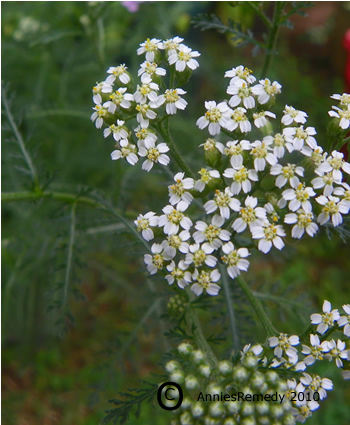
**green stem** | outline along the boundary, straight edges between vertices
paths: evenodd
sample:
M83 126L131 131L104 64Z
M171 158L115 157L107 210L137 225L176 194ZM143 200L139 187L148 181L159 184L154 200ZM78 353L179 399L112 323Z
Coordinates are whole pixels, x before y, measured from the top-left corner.
M268 337L273 336L279 333L275 328L272 323L259 300L255 297L248 285L243 278L239 275L236 280L248 299L256 313L268 336Z
M27 191L29 192L12 192L4 193L0 196L3 202L32 201L49 198L66 203L75 203L95 208L100 209L115 216L118 220L122 222L137 239L146 247L147 251L151 251L148 244L130 222L117 210L91 198L83 196L79 197L78 195L68 193L44 191L39 191L33 192Z
M163 138L169 147L172 155L182 171L183 171L190 177L195 178L195 176L191 169L187 164L183 158L174 141L172 140L169 129L169 124L168 120L166 120L162 123L164 124L164 129L162 125L156 126L156 128Z
M6 94L6 88L2 86L2 99L6 115L8 119L11 128L13 132L21 150L30 171L31 176L35 187L38 187L39 185L37 173L33 163L30 155L25 146L25 144L21 134L16 124L12 114L10 108Z
M259 16L269 29L273 28L272 27L272 25L271 21L260 8L255 2L251 1L247 1L248 6Z
M275 50L276 46L278 33L280 25L280 16L286 2L282 2L274 1L274 13L273 17L272 26L270 26L270 29L268 41L265 58L261 74L261 78L265 78L268 74L269 69L271 64L273 55L275 54Z
M221 264L219 267L221 272L223 287L228 310L229 324L232 337L232 341L234 350L238 352L240 347L238 331L237 323L234 310L230 287L225 268Z
M75 234L76 212L76 204L75 202L72 206L71 213L71 217L70 232L68 248L67 261L64 286L63 303L63 310L65 310L67 304L68 292L69 285L72 267L73 257L73 252L75 240Z
M190 304L187 310L186 317L188 322L189 328L193 335L194 340L197 346L204 352L209 364L212 368L216 370L218 366L218 361L216 357L204 335L200 321L196 311L194 307ZM191 302L195 299L194 293L188 288L186 288L186 291Z
M198 315L194 308L190 306L188 309L187 317L189 320L191 330L193 333L194 340L199 349L203 351L207 359L209 364L213 370L217 370L218 365L218 361L216 357L206 339L203 332Z

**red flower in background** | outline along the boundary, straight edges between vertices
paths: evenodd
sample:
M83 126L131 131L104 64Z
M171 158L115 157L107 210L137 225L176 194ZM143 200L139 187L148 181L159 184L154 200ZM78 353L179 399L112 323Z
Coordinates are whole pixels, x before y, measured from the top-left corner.
M347 58L345 70L345 89L347 93L350 93L350 29L348 29L345 34L344 38L344 42L343 42L345 50L347 51Z

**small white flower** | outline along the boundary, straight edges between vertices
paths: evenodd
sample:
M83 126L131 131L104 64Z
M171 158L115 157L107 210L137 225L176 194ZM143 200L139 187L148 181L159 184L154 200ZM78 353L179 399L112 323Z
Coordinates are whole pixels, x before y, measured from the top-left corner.
M229 102L229 106L234 107L238 106L242 103L245 108L250 109L255 108L255 100L252 95L251 90L247 82L240 79L233 81L228 87L226 92L231 95Z
M140 214L134 222L134 223L137 227L137 231L142 232L142 236L146 241L150 241L154 238L154 234L152 229L149 227L156 227L158 224L158 218L155 214L154 212L148 212L148 213L144 215Z
M175 263L176 262L172 261L171 262L167 267L167 270L171 273L165 276L170 286L171 285L176 281L177 285L182 289L184 289L191 281L191 273L185 270L189 267L183 262L185 261L180 261L177 267Z
M207 244L205 244L202 246L197 243L189 246L189 250L190 252L186 255L185 259L185 263L189 265L193 263L195 267L199 267L205 264L209 267L215 267L217 262L217 258L211 255L210 254L215 250Z
M96 106L92 108L95 112L91 115L91 118L92 122L96 122L95 123L96 128L101 128L104 122L104 119L103 119L108 113L108 112L107 108L99 104L96 105Z
M307 356L304 359L305 364L309 366L310 365L314 364L316 360L323 360L324 356L324 353L329 351L328 342L324 341L321 343L319 338L318 335L310 334L310 341L311 347L304 345L302 345L302 353Z
M146 61L153 62L155 58L155 52L156 52L163 47L161 43L161 40L154 38L151 39L147 38L148 39L144 42L140 44L140 46L137 50L137 54L140 55L144 53L146 53Z
M209 170L205 168L202 168L198 173L200 174L201 178L195 182L194 188L198 191L201 192L205 189L205 187L208 183L214 179L219 179L220 177L220 173L216 170Z
M350 128L350 105L347 105L347 109L345 106L346 109L341 109L335 106L332 106L332 110L333 108L334 110L328 112L329 116L340 119L339 120L339 127L345 130L349 128Z
M216 249L220 248L222 244L222 241L229 241L231 236L230 232L221 228L225 220L220 215L216 215L212 217L211 224L208 224L202 221L197 221L195 225L195 229L198 230L192 235L196 243L201 243L207 241L207 243L211 248Z
M329 328L334 326L334 322L338 320L340 316L338 311L337 309L331 310L331 304L329 301L325 300L323 304L323 314L315 313L310 316L312 324L317 325L317 332L321 334L324 334Z
M343 309L347 315L345 316L341 316L338 320L337 322L339 327L343 327L344 325L344 335L348 337L350 337L350 304L346 304L348 305L343 305Z
M173 206L169 205L163 208L164 215L160 216L158 223L159 227L164 227L163 231L167 235L174 235L178 233L180 226L185 230L189 230L192 225L192 221L187 217L183 213L178 205L176 209Z
M126 85L130 82L130 77L126 67L124 63L122 65L115 67L110 67L107 71L108 74L112 74L104 81L109 85L113 84L116 79L117 78L118 78L120 82Z
M151 248L152 255L150 254L145 254L144 257L144 261L147 266L147 269L151 275L155 274L159 270L163 269L164 265L164 261L170 261L172 258L168 253L164 251L164 247L162 244L158 244L154 243Z
M286 105L284 111L283 110L284 115L281 120L282 124L288 126L294 123L300 124L304 124L306 121L308 116L305 112L297 110L294 107Z
M218 104L214 101L205 101L205 107L207 111L204 116L200 117L195 124L201 129L208 127L209 132L212 136L220 133L220 127L226 127L228 117L229 119L230 110L228 106L224 101Z
M252 71L245 67L241 65L234 68L230 70L225 72L225 77L231 78L230 85L238 81L241 81L246 82L250 84L254 83L257 79L252 75Z
M323 206L322 211L317 218L317 222L323 225L331 219L335 228L343 222L342 214L348 214L350 207L350 203L341 201L338 197L321 195L315 199L319 204Z
M224 145L221 143L212 138L207 138L204 144L200 144L199 147L203 147L204 151L209 152L218 150L222 155L224 151Z
M287 214L284 219L284 222L288 224L295 224L292 229L292 237L300 239L304 234L305 230L309 236L313 237L318 230L317 224L313 222L314 215L310 212L307 212L303 209L299 209L296 214L292 213Z
M335 151L333 151L331 155L327 157L325 161L315 170L316 174L321 175L324 173L332 172L333 176L336 181L341 181L343 177L341 170L350 175L350 164L343 159L344 157L343 153Z
M305 187L304 183L300 183L294 188L288 189L282 192L282 196L286 201L290 201L288 205L289 209L294 212L302 207L306 213L310 213L312 210L312 205L310 201L309 202L310 197L317 195L311 187Z
M307 127L305 130L302 124L301 126L297 127L288 127L283 129L283 134L285 137L286 141L290 142L293 146L294 150L301 151L306 143L311 149L317 149L317 144L316 140L313 136L317 133L314 127Z
M266 126L269 122L267 118L265 117L276 118L276 115L273 113L269 111L261 111L261 112L253 114L254 124L257 128L260 128Z
M233 110L229 110L230 113L227 121L226 126L227 130L232 131L236 130L238 128L242 133L246 133L251 131L251 124L248 118L245 113L248 111L243 107L239 107Z
M261 225L258 225L251 229L253 239L260 239L258 245L258 249L265 254L271 250L272 244L278 249L280 250L284 247L284 243L281 237L286 236L285 232L282 226L267 222L265 222Z
M129 164L134 165L138 162L139 159L137 155L137 149L136 145L132 144L129 143L127 139L121 139L119 142L120 146L120 150L114 150L111 154L111 159L113 160L117 160L121 158L125 158Z
M135 93L134 94L134 98L137 103L143 104L147 102L148 101L156 102L158 99L158 95L157 93L159 89L159 85L153 82L148 82L150 83L144 83L140 86L141 85L137 85L137 89Z
M343 364L342 360L349 360L349 353L347 349L346 350L346 346L345 342L338 339L336 343L335 340L327 341L328 343L329 352L324 356L330 361L333 359L335 359L336 364L338 368L342 368Z
M184 230L177 235L173 234L168 236L167 240L163 241L164 248L167 253L173 257L175 257L175 256L177 252L178 251L184 254L188 253L189 249L189 244L186 242L191 236L189 232L190 231Z
M179 72L183 72L187 67L192 70L195 70L199 65L198 61L193 58L201 56L198 51L193 51L188 47L182 44L180 44L177 49L178 50L173 50L169 51L168 57L168 61L170 65L175 64L175 69Z
M191 287L191 289L197 296L201 295L204 289L208 295L215 296L217 295L221 287L215 283L220 280L221 276L218 270L216 269L209 273L203 270L199 273L196 268L192 276L193 282L195 282Z
M250 345L252 344L248 344L244 346L242 351L241 354L241 359L245 358L248 355L253 355L258 357L263 352L263 348L262 346L258 344L253 346Z
M117 107L120 107L125 109L129 109L134 98L132 94L126 93L127 88L126 87L122 88L120 88L114 92L109 96L110 100L104 103L103 106L107 108L109 113L113 113L116 111Z
M181 205L181 210L184 211L191 203L194 197L187 191L194 188L194 180L191 178L184 178L184 173L179 172L174 177L175 184L170 185L168 188L170 197L169 201L172 206L177 204Z
M279 221L280 217L277 213L275 209L276 204L279 208L284 208L285 204L286 206L286 202L282 197L279 201L277 197L270 200L272 201L267 203L264 206L264 208L269 216L270 220L276 223ZM281 206L281 200L285 201L284 202L284 205Z
M261 80L260 79L259 84L258 84L252 87L252 93L257 96L258 96L258 102L261 104L265 104L269 101L271 97L275 97L277 94L281 93L281 87L282 87L279 83L275 81L272 84L270 80L266 78L267 79Z
M346 106L350 105L350 94L344 93L342 95L338 94L335 94L329 97L331 98L339 101L341 105Z
M158 163L165 166L169 164L170 159L165 153L169 151L169 147L165 143L161 143L156 145L152 138L151 140L145 141L145 147L140 147L138 152L141 157L146 157L146 159L142 165L142 169L148 172L152 169L154 163Z
M316 167L317 167L323 163L326 159L327 153L323 152L323 151L322 147L318 146L309 153L311 154L309 154L306 152L301 152L305 154L303 155L310 156L311 160Z
M244 193L250 192L252 187L251 181L258 181L258 176L256 170L249 170L243 166L231 168L226 169L223 173L224 177L230 178L234 181L231 185L231 192L235 195L239 194L242 189Z
M104 93L112 93L113 89L112 82L112 84L110 84L105 81L102 83L102 87L101 92Z
M154 120L157 116L157 112L153 111L151 105L147 104L148 103L145 103L141 104L137 104L136 106L136 110L138 113L136 118L141 127L146 128L148 127L149 123L149 119Z
M333 384L331 380L327 378L321 378L320 376L316 375L312 377L307 373L304 372L302 377L300 379L301 382L305 387L313 392L318 392L320 397L320 401L327 397L327 391L326 393L327 389L328 391L333 389Z
M293 414L296 418L296 421L299 422L304 423L311 415L312 417L312 412L318 409L319 405L316 401L312 400L313 401L305 401L299 402L299 400L296 404L297 408L293 409Z
M250 153L254 159L254 167L256 171L263 171L266 166L266 161L272 166L277 163L277 159L271 151L273 149L269 146L273 143L269 138L264 138L263 141L256 141L251 144L252 148Z
M185 40L183 38L176 36L175 38L169 39L166 40L161 43L161 48L167 51L168 55L174 51L176 52L179 48L180 44Z
M266 220L266 210L261 207L256 207L258 202L257 198L251 196L247 196L245 200L245 207L240 207L239 213L239 217L233 222L232 227L237 233L241 233L245 230L248 225L251 230L255 226L261 224L261 220Z
M166 71L164 68L158 67L157 63L153 62L145 61L140 66L140 68L138 72L138 76L141 76L141 82L144 83L150 83L155 76L164 76L166 75Z
M350 186L346 183L345 182L341 183L341 186L336 187L334 190L334 195L340 197L343 203L346 202L350 202Z
M340 184L341 182L340 180L336 180L334 177L332 172L331 172L324 174L320 177L318 177L314 178L311 182L313 186L315 189L319 189L324 188L323 193L324 196L327 196L332 195L333 191L334 191L333 184L334 183Z
M140 127L142 126L137 126L134 130L136 136L138 140L137 141L138 147L145 147L145 141L148 145L148 143L153 141L155 143L157 140L157 136L153 131L153 130L146 127L146 128Z
M278 358L282 357L284 351L286 353L288 357L294 357L297 353L297 351L293 346L299 345L299 337L294 335L290 336L286 335L288 334L281 333L278 337L270 337L269 340L269 346L273 348L275 347L274 352L275 356L280 357Z
M230 141L226 143L226 147L224 149L224 154L230 158L230 162L232 167L238 167L242 166L243 162L243 154L242 156L243 151L251 149L251 145L249 141L247 140L233 140L235 141Z
M280 133L276 133L273 137L271 136L267 136L263 139L266 140L271 140L273 143L273 152L276 157L277 158L281 158L283 157L285 153L285 148L290 154L294 149L293 144L292 144L286 140L285 135Z
M177 110L178 109L183 110L185 109L187 105L187 101L181 98L180 96L185 94L187 93L183 90L179 88L175 89L167 89L164 94L165 95L160 95L161 100L161 104L165 102L166 114L171 115L176 114Z
M101 93L104 82L99 82L101 83L96 83L92 90L93 96L93 102L96 104L101 104L102 102L102 100Z
M229 276L233 279L239 275L241 271L247 271L249 267L249 261L244 259L250 255L248 249L244 248L235 249L231 241L223 245L222 249L225 255L222 256L221 259L227 266L227 271Z
M207 214L210 214L214 212L218 209L220 210L220 215L225 219L229 219L230 215L230 209L234 211L239 211L240 203L237 199L233 198L233 195L229 188L225 188L225 191L223 192L216 190L214 197L214 200L209 200L204 204L204 208Z
M270 366L270 367L275 368L283 366L283 368L287 369L291 369L295 371L303 371L307 368L306 367L305 363L301 361L300 363L298 360L298 355L296 354L292 356L289 356L287 360L283 357L278 358L274 358ZM303 389L303 387L300 383L300 389Z
M282 188L288 181L292 188L297 187L299 183L299 179L296 174L302 177L304 176L304 168L296 165L288 163L287 165L283 166L280 164L276 164L271 167L270 174L279 176L276 179L275 184L278 188Z
M124 125L124 121L118 120L117 121L117 126L114 124L110 125L109 127L105 129L103 133L105 138L112 134L115 141L119 141L121 139L125 139L128 137L128 133L126 128Z

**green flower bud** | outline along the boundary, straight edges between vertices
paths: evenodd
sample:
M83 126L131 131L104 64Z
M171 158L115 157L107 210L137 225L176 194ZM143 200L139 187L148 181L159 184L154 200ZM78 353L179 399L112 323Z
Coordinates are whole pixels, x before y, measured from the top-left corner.
M232 372L232 369L233 367L231 362L224 360L225 361L220 361L218 365L219 370L221 374L226 375Z
M224 412L224 408L222 403L220 402L215 402L210 405L209 410L210 415L214 417L221 417Z
M205 155L205 160L208 165L213 168L218 168L221 162L222 156L222 154L217 147L215 139L210 138L208 139L207 139L203 146Z
M205 364L201 364L199 367L199 373L203 376L207 378L211 375L211 369L209 365Z
M205 357L203 352L200 350L196 350L191 353L193 361L195 364L199 364L203 361Z
M233 371L233 378L238 381L241 382L246 381L248 378L248 371L242 366L236 366Z
M196 418L200 417L204 414L205 408L204 410L204 406L202 402L197 402L193 404L192 403L191 409L192 415Z
M185 385L188 390L193 390L198 388L199 387L199 383L196 377L192 375L190 375L185 378Z
M190 354L193 350L193 346L190 343L184 342L178 346L178 350L180 354L186 356Z

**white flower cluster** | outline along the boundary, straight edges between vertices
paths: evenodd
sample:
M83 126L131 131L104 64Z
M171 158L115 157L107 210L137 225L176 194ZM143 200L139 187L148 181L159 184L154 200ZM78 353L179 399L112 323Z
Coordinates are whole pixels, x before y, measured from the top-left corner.
M337 123L342 130L346 130L350 128L350 94L344 93L342 95L338 94L334 94L331 98L339 101L339 106L332 106L332 110L327 113L332 117L335 118Z
M167 63L171 72L181 73L190 72L199 66L196 59L200 54L182 43L183 39L179 37L175 38L163 41L156 39L147 39L137 51L138 55L145 54L145 60L140 66L138 73L140 81L134 88L131 77L125 64L109 67L106 80L96 84L93 88L94 111L91 117L97 128L102 128L105 124L104 137L112 136L116 143L116 149L110 154L113 160L124 158L129 164L134 165L138 162L140 158L145 158L141 168L150 172L155 162L165 166L169 164L170 158L166 153L170 150L166 143L157 143L159 135L153 125L164 110L166 115L174 115L179 110L184 110L188 103L181 97L187 93L183 89L171 86L167 89L162 90L165 85L164 78L168 72L160 66L163 62ZM126 120L136 118L137 122L131 131L126 124ZM165 57L160 53L165 52Z
M196 425L205 424L216 425L242 425L275 423L289 425L305 422L319 406L319 401L327 397L327 391L332 390L333 384L330 379L321 377L315 374L290 372L288 376L296 376L288 379L285 373L268 360L269 350L264 348L260 345L246 345L243 349L240 357L237 361L223 360L218 363L217 369L213 369L206 360L205 354L188 343L184 342L178 346L179 360L170 360L165 367L169 375L169 381L177 383L181 386L184 396L181 407L174 411L174 418L171 425ZM238 391L246 396L279 394L277 402L258 399L254 402L237 398Z
M274 349L274 357L272 360L271 367L283 367L295 371L304 371L317 361L323 360L334 361L338 368L344 368L344 361L350 361L350 350L346 348L346 343L343 339L348 340L350 337L350 304L342 305L345 315L341 316L337 308L332 310L330 301L325 300L323 304L323 313L315 313L310 316L311 324L315 325L315 331L309 334L310 345L305 344L301 344L299 337L295 335L290 336L282 333L277 337L270 337L268 341L270 347ZM328 331L343 331L345 337L336 339L326 339ZM343 370L344 379L350 379L346 377L350 371ZM301 348L299 352L296 347Z
M160 241L152 245L152 254L144 255L148 270L152 275L161 269L165 274L170 285L176 282L181 289L191 284L191 289L197 296L206 291L209 295L217 295L219 291L220 272L217 267L220 262L226 266L228 275L233 279L248 269L250 252L245 246L240 246L237 236L244 232L252 239L250 245L257 241L257 249L266 254L273 246L279 250L284 248L289 226L291 237L299 239L306 234L313 237L321 226L329 222L335 227L343 223L343 214L348 214L350 207L350 186L343 181L343 173L350 174L350 164L345 161L342 153L334 151L330 154L324 152L315 139L316 129L305 126L307 114L290 106L285 107L281 121L282 130L277 134L271 131L260 140L249 141L244 133L251 131L250 121L259 113L258 105L272 102L281 89L281 85L266 79L253 86L255 79L246 68L240 66L226 73L231 79L227 92L234 95L227 102L206 102L207 113L196 122L200 128L208 127L209 133L216 136L225 128L225 133L219 136L234 135L234 139L223 143L209 137L203 145L209 167L203 168L198 172L200 177L197 181L181 172L174 176L175 183L169 186L169 204L163 208L163 215L158 216L153 212L138 217L135 223L146 240L152 240L154 235L152 228L161 228ZM193 199L198 197L203 203L203 208L208 219L203 218L193 221L195 213L187 214L187 208L194 206ZM247 109L238 121L243 127L238 127L232 123L237 110L241 113L244 108L238 104L239 98ZM269 182L271 188L268 192L264 189L265 182ZM208 168L216 161L216 169ZM232 110L229 105L238 107Z
M286 104L278 131L273 131L271 119L277 118L270 110L281 90L281 84L266 78L257 82L251 71L240 65L224 74L230 79L227 92L230 97L218 103L214 101L205 102L206 113L196 121L200 129L208 128L211 137L202 144L207 164L201 168L196 179L180 170L174 177L174 183L169 186L169 201L161 215L151 212L139 216L134 223L146 241L160 238L151 246L151 254L144 255L148 270L152 275L160 270L170 284L176 283L181 289L189 285L195 294L217 295L220 289L219 263L225 265L228 275L233 279L249 268L250 249L254 247L266 254L274 247L280 250L284 248L288 236L299 239L305 235L313 237L324 224L339 226L350 209L350 186L344 182L344 174L350 174L350 164L345 161L342 153L335 151L327 153L317 144L315 128L306 125L307 114ZM198 65L196 58L199 54L183 44L183 38L175 37L169 40L147 39L136 52L146 57L138 72L140 83L133 89L131 78L125 64L107 69L108 78L93 88L94 112L91 117L99 129L105 124L104 137L114 137L116 148L110 156L115 160L123 158L133 166L143 157L142 169L150 172L155 162L166 166L170 161L166 135L162 129L162 121L177 111L185 109L187 102L180 97L186 93L174 83L186 75L185 81ZM345 112L349 106L349 95L334 95ZM163 63L170 69L169 89L165 89L166 70ZM134 117L137 122L132 132L127 126ZM242 245L240 234L248 236L246 246Z

